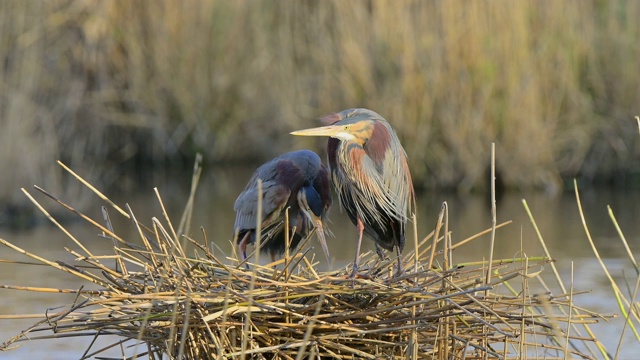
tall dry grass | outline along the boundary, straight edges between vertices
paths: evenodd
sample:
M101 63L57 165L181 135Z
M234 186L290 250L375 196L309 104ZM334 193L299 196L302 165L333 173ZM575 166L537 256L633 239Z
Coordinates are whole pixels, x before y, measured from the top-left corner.
M498 172L508 186L559 188L563 176L608 177L623 171L638 173L640 148L633 134L633 115L640 100L636 63L640 56L640 3L623 1L555 2L515 2L333 1L209 1L187 2L177 0L110 2L82 0L0 2L0 114L2 151L0 168L13 170L1 179L0 201L20 196L18 186L36 182L55 190L63 174L49 166L59 157L74 167L111 167L135 159L136 163L180 159L200 150L209 161L238 161L269 156L303 145L321 150L320 144L290 137L288 131L315 125L314 118L350 107L369 107L391 120L405 145L417 186L446 186L467 190L484 186L489 142L497 142ZM119 174L106 171L105 184Z

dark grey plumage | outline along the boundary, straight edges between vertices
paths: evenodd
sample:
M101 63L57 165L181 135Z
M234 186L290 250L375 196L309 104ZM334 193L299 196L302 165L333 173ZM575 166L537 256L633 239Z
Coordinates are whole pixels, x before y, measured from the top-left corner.
M262 180L262 210L261 215L262 251L268 253L274 258L285 251L285 210L289 207L289 220L291 241L290 248L294 248L316 228L319 240L328 259L329 254L325 238L325 230L323 223L332 202L327 171L317 154L309 150L300 150L284 154L264 164L257 169L242 192L238 197L234 205L236 216L234 228L238 235L238 243L243 259L246 259L246 245L256 243L255 237L258 212L258 179Z

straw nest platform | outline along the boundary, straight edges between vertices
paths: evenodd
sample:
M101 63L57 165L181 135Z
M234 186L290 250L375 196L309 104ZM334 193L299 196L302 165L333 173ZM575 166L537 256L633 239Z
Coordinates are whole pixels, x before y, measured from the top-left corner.
M103 357L110 351L121 351L120 358L136 357L191 359L244 358L267 359L335 358L344 359L427 358L431 359L532 358L596 357L598 341L579 333L599 316L574 306L571 292L553 295L549 291L536 295L529 291L529 283L536 280L543 265L551 261L548 257L502 260L484 261L455 267L448 262L451 251L473 239L453 244L446 230L446 215L433 233L420 241L408 241L403 260L406 273L393 277L394 259L380 260L375 253L363 255L361 277L349 279L350 267L331 272L319 272L307 250L288 256L274 264L252 265L249 271L232 257L220 258L212 253L204 233L197 240L181 235L187 233L189 214L187 210L176 232L166 213L145 225L127 208L117 206L86 182L110 207L102 220L91 219L40 189L44 193L97 228L105 241L114 241L113 254L93 254L82 241L68 234L79 249L69 251L78 259L74 264L43 259L1 239L3 244L55 269L78 276L84 286L77 290L57 290L77 293L76 301L57 313L49 313L33 326L3 344L2 349L7 350L27 339L77 336L113 339L110 347L78 349L78 358ZM108 215L115 213L129 218L139 234L136 239L124 239L113 232ZM187 256L186 244L197 251ZM198 176L194 176L191 204ZM25 191L27 195L46 214L45 210Z

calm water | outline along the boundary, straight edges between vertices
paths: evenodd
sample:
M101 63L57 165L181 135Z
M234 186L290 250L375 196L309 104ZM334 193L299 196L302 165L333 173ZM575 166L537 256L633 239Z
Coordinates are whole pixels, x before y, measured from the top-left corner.
M543 254L535 233L521 202L525 197L553 257L564 281L569 285L572 261L575 275L574 291L591 290L588 294L576 296L575 303L600 313L619 314L607 280L589 246L581 223L573 192L550 197L540 193L519 194L510 193L501 198L498 204L498 221L514 220L512 224L497 231L494 259L519 257L522 249L528 256L539 256ZM600 189L582 192L583 206L592 235L605 262L616 279L621 281L625 273L634 284L633 270L608 216L606 206L610 204L635 255L640 247L640 193ZM250 176L252 169L206 169L197 196L192 231L193 238L201 239L199 227L204 227L210 240L214 238L224 252L231 254L230 241L235 214L232 209L234 200ZM420 239L432 230L443 200L449 204L450 228L453 232L453 241L457 242L490 227L490 208L484 196L464 196L430 192L421 195L418 201L418 234ZM138 219L148 223L151 216L162 217L152 187L157 186L176 226L187 198L190 179L160 174L127 194L107 194L119 205L130 204ZM16 233L0 230L0 237L47 259L74 262L73 257L64 250L64 246L76 249L75 245L60 231L50 226L42 226L29 231ZM77 289L82 284L74 277L45 266L31 266L0 263L0 284ZM48 294L0 289L3 300L0 304L0 315L21 313L42 314L48 309L68 304L74 300L74 295ZM91 339L75 339L61 340L40 340L23 343L21 348L0 354L0 358L36 358L59 359L80 358ZM332 221L329 225L336 237L327 239L334 261L333 267L343 266L351 261L355 251L356 230L336 204L330 215ZM94 253L111 254L110 243L96 236L97 231L81 221L66 227ZM454 252L454 262L477 261L488 256L489 237L485 236ZM622 318L591 327L612 354L617 346ZM35 320L1 320L0 338L4 341L35 322ZM628 329L625 338L624 354L628 358L640 351L640 347ZM116 233L123 235L132 233L131 227L111 212L116 227ZM0 259L31 261L25 257L6 248L0 250ZM101 201L95 197L88 215L100 220ZM545 267L544 272L551 285L551 267ZM366 240L363 251L373 249L372 241ZM38 196L50 210L57 207L53 204ZM319 260L325 258L317 246ZM560 293L556 286L552 286L553 292Z

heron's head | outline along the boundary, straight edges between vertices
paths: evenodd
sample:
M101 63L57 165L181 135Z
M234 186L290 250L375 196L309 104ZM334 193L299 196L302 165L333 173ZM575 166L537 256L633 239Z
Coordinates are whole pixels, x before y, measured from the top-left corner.
M358 108L345 110L338 113L327 116L322 121L330 125L291 132L292 135L303 136L326 136L342 140L356 142L363 145L371 138L376 127L376 122L385 120L380 115L370 110Z

